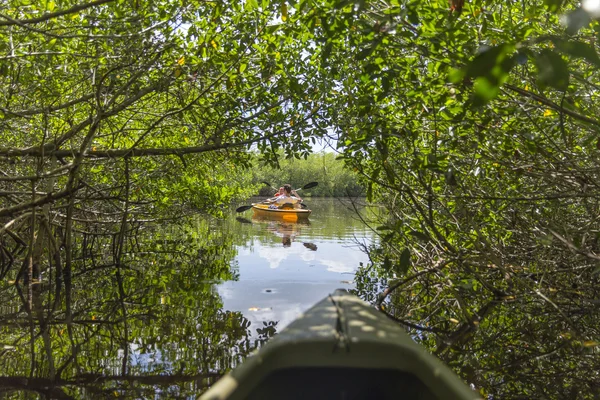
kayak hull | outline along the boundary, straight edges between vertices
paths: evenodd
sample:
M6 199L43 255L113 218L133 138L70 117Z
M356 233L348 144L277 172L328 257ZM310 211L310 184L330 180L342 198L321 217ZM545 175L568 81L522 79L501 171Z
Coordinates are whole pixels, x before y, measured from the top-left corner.
M419 345L395 323L366 303L341 289L318 303L277 335L240 365L212 386L200 399L207 400L262 399L372 399L473 400L480 398L445 365Z
M264 204L253 204L252 207L254 217L277 220L282 220L290 222L303 221L307 221L311 213L311 210L305 209L270 209L268 205Z

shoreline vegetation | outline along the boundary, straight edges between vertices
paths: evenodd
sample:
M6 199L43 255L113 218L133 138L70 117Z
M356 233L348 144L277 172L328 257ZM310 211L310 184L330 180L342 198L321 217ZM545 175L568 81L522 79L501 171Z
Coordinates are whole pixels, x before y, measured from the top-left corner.
M356 197L365 196L366 188L364 184L360 182L359 176L347 168L343 160L337 158L337 154L330 152L320 152L310 154L305 158L285 158L282 153L277 168L267 164L251 169L253 183L260 185L257 193L261 196L271 196L275 190L263 184L265 181L277 188L289 182L294 188L298 188L309 182L314 181L318 182L318 186L302 193L317 197Z

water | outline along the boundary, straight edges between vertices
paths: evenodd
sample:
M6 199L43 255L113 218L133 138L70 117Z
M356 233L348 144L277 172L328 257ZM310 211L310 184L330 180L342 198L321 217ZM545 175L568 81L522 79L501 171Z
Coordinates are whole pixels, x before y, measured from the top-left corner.
M46 260L32 284L16 279L18 268L7 270L0 286L0 395L12 398L195 398L229 369L235 366L255 348L278 332L309 307L338 288L352 288L355 269L368 261L362 250L375 236L357 217L350 204L333 199L306 199L313 213L308 223L301 224L254 220L250 210L240 215L233 212L225 220L209 220L199 217L167 225L144 226L128 237L120 264L114 263L113 244L115 230L97 231L87 226L88 237L76 235L72 274L67 278Z
M282 329L308 308L338 288L352 289L354 273L361 263L367 263L368 259L362 249L371 243L374 235L356 215L349 202L335 199L314 199L307 202L313 212L308 222L293 223L252 218L252 211L247 211L242 219L238 218L238 235L243 238L243 243L237 246L238 280L225 282L217 287L225 309L240 312L256 327L264 326L263 322L276 321L278 330ZM363 208L363 215L368 215Z

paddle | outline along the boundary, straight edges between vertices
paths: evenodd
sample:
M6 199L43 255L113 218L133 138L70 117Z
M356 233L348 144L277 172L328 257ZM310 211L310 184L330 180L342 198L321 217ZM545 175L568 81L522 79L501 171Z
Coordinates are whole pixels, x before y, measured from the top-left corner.
M297 189L295 189L295 191L304 190L312 188L318 186L318 182L311 182L305 185L301 188Z
M309 189L317 186L318 184L318 182L311 182L298 189L295 190L297 191L303 189ZM306 204L302 203L300 203L301 208L304 209L308 209L308 207Z
M304 190L312 188L318 186L318 182L311 182L300 188L294 190L297 191L304 189ZM260 182L262 183L277 191L279 189L277 189L268 182L264 181Z
M279 189L277 189L268 182L264 181L260 182L264 184L265 184L265 185L270 187L272 189L276 191Z
M318 186L318 182L310 182L300 188L294 190L296 191L304 189L309 189ZM244 205L244 206L237 207L235 211L239 213L242 212L246 211L252 208L254 206L250 205ZM309 209L308 208L305 204L301 203L301 208L305 209ZM267 182L261 182L263 183L271 187L273 187Z

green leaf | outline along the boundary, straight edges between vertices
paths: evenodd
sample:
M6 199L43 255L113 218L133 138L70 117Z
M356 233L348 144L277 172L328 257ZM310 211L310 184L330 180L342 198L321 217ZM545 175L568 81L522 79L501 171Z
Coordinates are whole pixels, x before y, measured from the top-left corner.
M419 16L417 12L411 8L408 10L407 17L410 23L414 25L418 25L420 21Z
M544 49L537 55L535 60L538 71L538 80L543 84L557 89L563 91L567 89L569 84L569 74L568 65L558 53L548 49Z
M474 89L476 96L484 102L488 102L497 96L499 92L499 86L493 83L486 77L478 77L474 84Z
M485 103L496 97L499 92L499 88L506 80L510 71L515 65L517 57L513 54L514 50L514 46L509 44L503 44L483 51L472 60L466 68L464 72L465 76L472 78L476 78L474 85L475 95L475 104L480 104ZM457 72L452 72L454 79L460 79L460 74Z
M290 85L292 90L296 93L300 94L304 92L304 90L302 86L299 82L295 77L291 77L293 78L290 78Z
M392 264L390 258L386 256L384 259L382 266L382 268L386 271L390 271L392 267Z
M469 64L466 69L466 76L469 77L474 78L487 75L493 68L503 60L506 52L506 49L504 45L493 47L483 51L474 58Z
M421 232L414 230L413 230L409 233L413 236L418 239L427 242L425 241L429 241L429 237L425 234Z
M451 69L448 75L448 78L449 82L454 83L458 83L463 80L465 75L465 71L461 69L459 69L453 68L455 69Z
M244 9L249 12L257 8L258 6L258 1L256 0L246 0Z
M365 48L358 53L356 57L357 60L363 60L371 54L372 54L375 49L376 46L374 46L373 45Z
M562 4L563 0L544 0L544 2L550 12L552 12L557 13L560 8Z
M337 9L341 9L345 7L347 5L353 2L349 0L338 0L334 2L334 8Z
M245 63L241 63L239 67L239 72L242 73L246 70L247 66L247 64Z
M357 54L356 59L356 60L360 61L365 59L372 54L381 42L381 38L376 40L372 41L370 45L363 49Z
M400 258L400 262L398 270L399 273L405 275L408 270L411 264L411 256L409 248L405 248L402 252Z
M564 53L576 58L582 58L586 60L596 66L600 67L600 58L597 53L594 47L588 44L581 42L577 41L559 40L554 40L555 45L558 49Z

